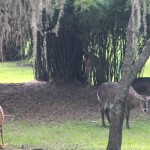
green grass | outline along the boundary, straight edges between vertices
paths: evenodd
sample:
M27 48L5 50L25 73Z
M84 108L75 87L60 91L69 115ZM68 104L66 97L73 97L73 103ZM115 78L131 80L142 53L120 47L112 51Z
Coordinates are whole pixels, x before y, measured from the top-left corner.
M22 145L29 145L30 147L39 148L39 147L43 148L47 148L53 150L67 150L65 149L71 150L75 149L76 150L101 150L106 149L107 144L108 140L109 129L107 128L101 128L100 123L100 121L95 121L95 122L83 120L84 121L72 121L61 124L61 123L56 124L40 122L28 122L16 120L16 121L9 122L5 122L4 129L4 139L7 146L18 147ZM145 119L141 120L134 120L134 122L131 122L131 129L126 129L124 126L123 131L123 139L122 150L149 150L150 148L150 141L149 143L150 135L150 120L146 121Z
M139 118L137 119L132 120L134 119L132 119L131 125L131 129L127 130L129 129L124 129L123 132L123 140L122 144L123 150L149 150L150 148L150 125L149 127L150 121L150 117L146 118L145 119L140 116L140 120Z
M143 77L150 77L150 58L149 58L145 65L143 75Z
M0 65L0 83L16 83L25 82L29 81L34 80L33 74L33 70L29 62L25 61L19 61L15 62L1 62Z

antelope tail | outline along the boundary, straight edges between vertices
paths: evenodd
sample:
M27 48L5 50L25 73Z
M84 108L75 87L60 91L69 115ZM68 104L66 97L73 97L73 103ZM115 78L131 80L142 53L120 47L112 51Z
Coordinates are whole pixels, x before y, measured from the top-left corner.
M97 98L100 103L100 98L97 90Z
M98 89L97 92L97 98L100 105L101 107L101 101L98 93Z

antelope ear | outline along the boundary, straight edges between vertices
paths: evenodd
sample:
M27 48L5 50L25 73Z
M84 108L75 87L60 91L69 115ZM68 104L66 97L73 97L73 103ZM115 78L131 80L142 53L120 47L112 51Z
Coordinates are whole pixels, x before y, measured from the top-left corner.
M142 101L144 100L144 97L136 93L135 92L135 96Z
M150 96L145 97L147 98L147 101L150 101Z

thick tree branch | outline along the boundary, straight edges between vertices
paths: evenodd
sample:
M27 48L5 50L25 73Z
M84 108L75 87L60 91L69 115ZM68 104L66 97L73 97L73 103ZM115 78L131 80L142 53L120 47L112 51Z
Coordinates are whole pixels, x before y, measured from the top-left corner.
M139 56L137 61L132 65L132 69L131 76L136 76L140 71L142 67L143 69L143 67L148 59L150 55L150 38L147 42L146 46L144 47L142 52Z

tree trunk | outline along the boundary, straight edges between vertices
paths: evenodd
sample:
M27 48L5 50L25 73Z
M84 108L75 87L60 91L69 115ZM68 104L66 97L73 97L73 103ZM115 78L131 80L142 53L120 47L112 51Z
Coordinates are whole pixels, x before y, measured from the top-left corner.
M117 90L115 97L114 105L112 111L111 122L110 126L109 139L107 147L107 150L119 150L121 149L122 139L122 129L124 116L126 100L127 98L127 94L131 83L136 76L140 71L148 59L150 55L150 39L148 40L146 45L143 49L141 54L136 59L136 52L138 48L138 42L137 44L139 32L140 27L136 25L138 25L139 18L135 4L137 2L136 0L133 4L132 8L132 12L129 20L127 32L127 48L123 65L122 70L122 77L119 83L120 83L120 87L119 90Z
M129 89L129 85L125 86L127 85L121 86L121 83L118 91L117 91L115 99L116 103L114 104L114 108L111 113L111 118L112 116L110 128L109 140L107 148L107 150L119 150L121 149L122 137L122 129L124 117L125 107L125 100L127 96L127 94L128 92L125 91L129 91L124 89Z

